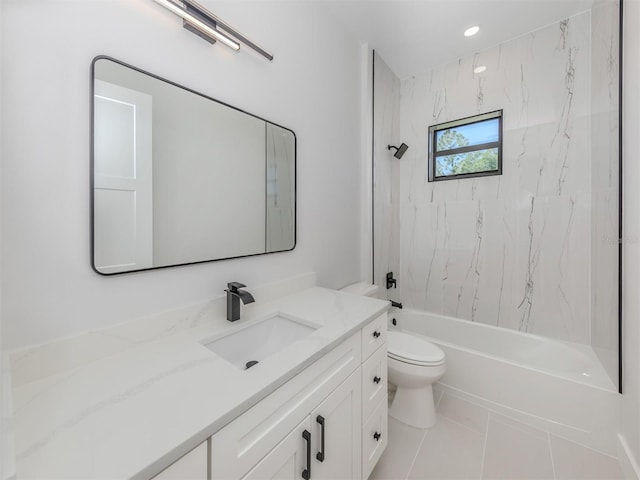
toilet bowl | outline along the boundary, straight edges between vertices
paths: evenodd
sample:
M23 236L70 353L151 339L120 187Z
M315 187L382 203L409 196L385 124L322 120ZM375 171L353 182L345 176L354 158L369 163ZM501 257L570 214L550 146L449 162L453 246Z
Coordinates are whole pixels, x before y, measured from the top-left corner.
M388 364L388 376L389 382L397 387L395 396L389 410L389 415L403 423L419 428L430 428L436 423L436 417L432 386L437 381L443 376L446 370L444 352L435 345L416 336L403 332L391 330L387 332Z
M436 418L432 384L439 380L446 372L444 352L437 346L421 338L407 333L390 329L387 333L388 381L397 387L394 399L389 409L389 415L403 423L419 428L430 428L435 424ZM377 296L378 286L364 282L360 282L341 288L343 292L359 295L373 297Z

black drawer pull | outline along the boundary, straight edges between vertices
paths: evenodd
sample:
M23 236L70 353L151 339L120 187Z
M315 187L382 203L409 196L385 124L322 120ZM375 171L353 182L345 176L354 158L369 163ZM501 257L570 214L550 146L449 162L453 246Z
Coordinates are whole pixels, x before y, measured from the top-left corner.
M316 422L321 425L321 451L317 452L316 457L317 461L323 462L325 459L325 419L321 415L317 415Z
M379 384L381 380L381 377L377 376L374 376L373 381L374 383Z
M377 432L375 432L373 436L376 441L379 441L380 437L381 439L382 434Z
M311 476L311 435L309 431L305 429L302 434L303 439L307 442L306 447L306 461L307 467L302 473L302 478L305 480L310 480Z
M374 331L373 333L373 337L378 338L379 338L381 334L380 331Z

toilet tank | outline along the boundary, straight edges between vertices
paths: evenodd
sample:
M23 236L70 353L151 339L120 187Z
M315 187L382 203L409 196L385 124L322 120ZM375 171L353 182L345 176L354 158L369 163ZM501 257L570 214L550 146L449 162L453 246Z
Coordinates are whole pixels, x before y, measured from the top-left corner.
M348 293L363 296L377 298L378 286L365 282L359 282L357 283L351 284L339 290L346 293Z

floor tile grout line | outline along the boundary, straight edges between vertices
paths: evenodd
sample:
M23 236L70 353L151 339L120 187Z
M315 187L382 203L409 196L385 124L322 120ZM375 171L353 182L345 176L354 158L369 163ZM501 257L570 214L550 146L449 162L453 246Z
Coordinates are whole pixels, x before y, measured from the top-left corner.
M489 425L491 417L491 411L489 410L488 412L484 435L484 441L482 457L481 464L480 473L480 477L478 478L482 479L483 478L485 462L486 454L486 449L488 441L488 435Z
M575 444L597 454L605 456L620 463L620 459L616 456L567 437L559 433L550 431L545 427L531 424L516 418L499 410L495 410L484 405L451 393L442 391L441 400L444 395L448 395L459 400L484 409L489 413L493 413L495 416L505 418L510 421L522 425L528 429L538 430L540 433L559 438L570 443ZM446 417L449 420L460 425L465 426ZM522 431L525 431L516 426L515 427ZM500 421L498 418L496 421Z
M553 475L554 480L558 479L557 478L556 472L554 459L553 456L553 451L551 443L551 435L548 431L547 433L548 443L552 469Z
M531 433L518 427L520 424L528 429L536 430L546 435L552 469L552 477L548 480L557 480L557 476L552 445L552 436L567 442L584 448L595 454L602 455L620 463L619 459L615 457L564 437L541 428L533 426L504 414L490 409L484 406L465 399L459 399L464 402L481 408L487 412L486 423L484 429L484 441L480 469L480 480L484 475L484 469L486 466L486 461L488 441L489 425L492 419L497 420L503 417L510 422L504 422L507 426L515 428L519 431L531 435ZM408 480L416 466L417 460L431 429L421 429L423 433L414 454L409 466L407 473L398 480ZM441 414L436 414L440 419L463 428L476 434L482 434L482 432L469 426L454 420ZM440 395L436 402L436 408L438 408L447 393L439 391ZM542 439L544 438L541 434L538 438Z
M420 442L419 441L418 447L415 452L413 459L410 464L409 468L404 479L402 480L408 480L409 477L414 467L420 451L425 440L427 435L428 435L429 431L428 429L424 429L424 433Z

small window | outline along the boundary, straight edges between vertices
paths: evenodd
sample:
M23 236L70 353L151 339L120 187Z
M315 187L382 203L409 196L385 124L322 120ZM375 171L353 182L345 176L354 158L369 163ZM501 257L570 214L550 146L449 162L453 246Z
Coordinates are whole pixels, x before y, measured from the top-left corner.
M502 174L502 110L497 111L431 126L429 128L429 181L435 181Z

